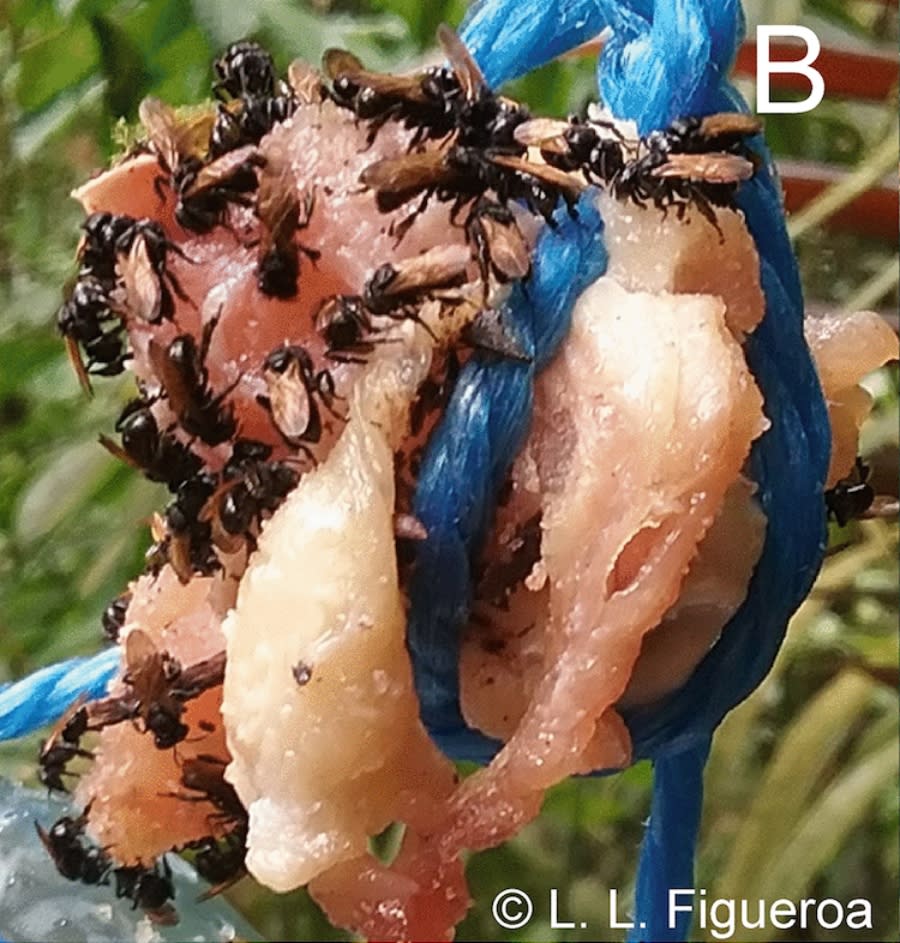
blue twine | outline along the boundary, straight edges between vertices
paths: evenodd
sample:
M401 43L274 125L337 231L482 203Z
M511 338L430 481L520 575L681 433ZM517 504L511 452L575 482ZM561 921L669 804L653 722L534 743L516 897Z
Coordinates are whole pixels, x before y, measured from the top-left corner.
M43 668L22 680L8 684L0 690L0 741L21 737L57 720L82 694L93 700L105 696L108 683L118 667L121 657L120 648L109 648L90 658L75 658Z
M563 207L556 210L555 227L546 227L540 235L530 280L515 287L503 313L514 316L524 349L534 360L528 364L475 356L465 364L445 413L424 452L413 508L430 537L419 545L410 590L411 606L406 640L412 656L422 717L432 737L448 755L485 761L495 753L499 744L466 727L461 714L458 695L459 636L471 603L471 566L493 515L495 499L524 440L531 415L535 374L554 354L568 330L572 308L578 295L606 270L606 253L602 241L603 223L590 195L579 201L577 221L572 219Z
M684 940L687 921L668 927L667 889L693 885L693 856L701 810L702 774L712 733L728 711L752 691L772 665L789 618L811 586L824 552L825 526L821 496L831 447L828 419L812 361L802 336L803 301L798 272L785 228L777 180L763 141L757 143L765 165L738 197L759 254L767 316L745 344L746 358L764 395L771 429L753 445L751 468L768 521L765 544L745 602L687 683L660 704L626 714L637 757L652 757L655 769L653 805L639 865L633 941ZM529 425L535 371L547 362L566 333L575 297L606 268L601 219L589 202L581 200L577 222L560 211L557 228L542 232L530 282L515 288L505 311L535 359L532 365L474 359L465 367L445 415L426 451L414 507L427 529L411 591L409 640L423 716L435 740L450 756L488 761L499 744L464 726L458 699L458 641L471 604L470 569L491 518L497 494ZM743 15L736 0L486 0L472 7L462 33L492 85L519 76L610 27L599 71L601 97L617 117L634 119L642 133L666 125L677 116L747 108L726 77L743 32ZM19 736L60 716L81 691L99 697L116 666L118 653L113 649L94 658L55 665L0 691L0 740Z

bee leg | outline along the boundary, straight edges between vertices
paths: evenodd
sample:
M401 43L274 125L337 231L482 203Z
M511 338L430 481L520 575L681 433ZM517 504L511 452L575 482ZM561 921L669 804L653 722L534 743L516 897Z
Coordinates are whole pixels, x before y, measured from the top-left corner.
M163 191L163 187L170 184L166 177L162 175L158 175L154 178L153 187L154 191L156 194L160 203L165 203L166 199L165 195Z
M307 246L301 243L297 243L296 249L301 252L316 266L322 254L321 251Z
M405 218L395 225L392 225L392 235L396 236L394 247L396 249L405 237L411 227L420 214L424 211L434 192L434 188L428 188L424 193L422 198L419 203Z

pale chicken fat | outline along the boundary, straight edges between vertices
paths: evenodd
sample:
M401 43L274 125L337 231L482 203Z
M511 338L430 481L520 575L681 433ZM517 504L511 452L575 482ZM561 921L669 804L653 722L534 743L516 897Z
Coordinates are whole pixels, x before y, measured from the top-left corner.
M854 313L834 313L805 319L805 335L811 349L827 403L832 431L832 455L826 487L830 487L851 472L858 451L859 429L872 408L872 397L860 383L864 377L881 366L898 358L898 337L894 330L876 312L865 311Z
M625 206L601 194L599 201L604 218L609 264L606 277L633 291L667 293L686 298L693 295L717 296L724 303L724 322L738 342L759 323L765 311L755 247L738 213L721 211L716 214L720 232L695 210L679 221L673 212L664 218L654 209ZM531 581L511 594L509 611L492 611L492 637L503 644L483 644L484 631L473 623L463 643L461 666L461 702L467 722L491 735L505 739L513 731L541 675L549 601L545 562L541 560ZM680 632L685 620L675 620L659 638L655 629L644 642L655 667L636 665L638 687L628 695L643 701L677 687L716 639L745 596L747 584L762 545L765 523L751 488L736 484L729 492L729 521L739 517L749 530L723 525L709 535L710 548L700 543L697 574L688 574L684 591L692 593L691 584L701 581L710 607L701 632L697 624ZM536 427L531 442L517 460L513 474L513 496L508 507L500 511L498 530L533 515L538 494L549 483L538 476L534 457L542 451L541 437L547 434L546 427ZM582 375L570 370L572 389L583 390L592 384L595 366L585 357ZM539 398L553 374L539 376L536 387ZM671 658L671 671L661 678L657 666ZM702 559L730 561L721 567L699 564ZM565 340L562 357L574 341ZM714 572L720 586L711 587ZM654 251L663 244L666 252Z
M405 618L394 553L394 466L389 431L404 421L402 413L428 369L427 347L418 354L375 363L354 391L351 420L324 464L306 476L266 526L240 587L236 607L224 622L227 662L223 709L232 761L226 774L249 813L247 869L259 880L280 892L299 887L330 867L366 853L368 838L392 822L427 815L426 805L445 799L453 783L452 767L433 746L420 722L405 639Z

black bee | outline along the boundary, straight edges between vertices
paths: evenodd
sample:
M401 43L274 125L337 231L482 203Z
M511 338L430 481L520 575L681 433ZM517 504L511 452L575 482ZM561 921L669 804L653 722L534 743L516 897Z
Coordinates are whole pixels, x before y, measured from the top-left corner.
M177 913L168 901L174 900L175 892L169 865L163 855L161 871L158 864L151 868L140 865L118 867L113 872L117 897L131 899L134 910L139 907L145 911L151 922L160 925L175 925L178 921Z
M149 480L164 483L174 493L186 481L199 472L203 461L186 445L167 432L161 432L147 400L140 398L128 403L116 423L115 430L121 434L121 446L105 435L100 434L100 442L111 454L130 465L142 471Z
M760 122L752 116L740 113L720 113L702 117L677 118L668 128L652 132L635 141L628 141L611 122L569 119L568 123L545 119L535 119L516 128L515 135L520 143L539 146L544 160L565 172L582 171L590 182L608 187L617 198L631 201L640 206L650 203L665 212L674 207L679 218L683 218L689 206L694 206L718 229L714 206L731 207L738 185L752 177L758 164L758 158L746 141L761 130Z
M206 838L192 843L187 847L196 852L193 863L198 874L213 886L201 896L200 900L208 899L224 890L246 874L245 866L247 827L247 814L233 786L224 779L225 761L218 757L206 754L199 754L182 763L182 783L190 795L175 794L178 798L193 802L210 802L217 810L215 818L230 829L223 839Z
M125 642L126 670L123 679L129 691L129 698L135 701L133 715L141 718L146 729L153 734L155 746L159 749L169 749L187 737L188 727L180 721L184 708L183 701L176 693L182 673L181 664L167 652L159 650L148 635L143 630L135 629L128 633Z
M80 277L86 276L96 278L108 284L114 283L117 278L116 266L120 240L126 239L131 232L136 221L133 217L105 212L95 212L87 217L82 225L84 236L78 251L78 258L80 262Z
M91 758L92 754L80 747L80 740L88 729L89 720L86 706L77 704L64 716L41 746L39 757L39 779L48 789L63 792L68 792L62 777L69 774L66 769L67 764L76 757Z
M222 100L227 96L233 99L252 96L271 97L275 94L277 75L272 57L261 45L249 40L240 40L229 45L223 54L214 62L213 66L217 79L212 88L214 96Z
M376 192L376 204L381 212L389 212L405 205L418 196L420 200L412 214L396 228L399 239L433 196L442 202L452 202L451 222L455 222L463 208L470 207L489 191L494 191L497 203L505 207L512 201L521 201L534 213L553 225L552 215L561 197L575 216L575 204L585 186L578 179L552 166L533 163L521 157L467 146L454 145L445 151L438 150L379 160L365 168L360 177L362 183Z
M108 883L108 877L112 867L112 862L103 849L86 843L84 829L87 821L88 807L81 816L75 818L64 816L55 822L48 831L35 822L35 826L38 836L54 863L59 873L68 880L93 885Z
M131 598L131 591L126 591L111 601L106 607L101 617L101 623L104 635L110 642L117 642L121 631L124 625Z
M121 318L111 309L110 289L94 276L84 276L75 283L71 293L57 314L57 326L66 343L67 353L80 384L87 394L91 394L90 375L112 376L121 373L131 355L126 346ZM82 349L87 358L86 364L82 356Z
M284 299L296 296L299 273L299 250L315 263L320 258L320 252L298 243L295 238L297 230L309 225L314 205L314 191L307 192L304 201L300 201L288 158L281 148L272 143L266 150L266 164L260 175L257 208L262 233L258 263L258 286L264 294Z
M375 349L374 345L379 342L371 317L360 296L354 295L342 295L326 299L318 309L315 316L315 326L327 344L326 356L330 359L339 362L364 363L367 355Z
M386 263L378 267L366 281L362 296L362 302L373 315L393 315L398 309L405 310L406 306L417 304L435 290L456 287L466 282L470 256L466 246L449 245L436 247L411 258L394 263Z
M111 292L121 275L129 295L157 295L155 304L143 303L137 316L154 323L162 318L171 319L174 308L171 291L187 302L176 278L167 268L167 255L171 252L187 260L182 250L168 239L159 223L149 219L136 219L123 215L100 212L89 215L83 224L85 235L79 248L80 279L91 278L99 281ZM156 282L157 289L150 289L149 281Z
M258 184L256 170L263 162L254 145L241 146L207 162L210 135L215 121L211 116L202 116L192 121L180 121L171 108L157 99L145 98L139 106L140 118L150 137L151 144L177 196L175 215L180 225L196 232L206 232L223 222L230 203L251 205L249 194L256 190Z
M213 527L225 533L214 536L214 541L226 551L237 549L232 538L248 541L251 548L256 544L251 527L260 525L263 517L275 511L290 491L296 486L300 476L298 470L289 463L269 460L272 450L271 446L254 440L238 439L234 445L231 456L223 468L222 479L225 490L219 499Z
M183 251L166 237L162 227L154 221L147 219L137 221L118 238L116 246L124 295L123 306L125 313L144 321L155 324L162 320L172 320L175 307L172 292L187 303L191 303L175 276L167 268L167 256L170 251L185 260L190 261Z
M236 425L232 409L222 404L239 380L216 395L210 388L206 360L213 333L218 322L219 314L204 325L199 348L191 334L178 335L167 347L154 340L150 340L148 350L149 358L171 408L183 429L212 447L235 437Z
M612 123L603 121L585 121L576 116L570 116L567 122L554 119L540 118L532 119L516 128L515 137L522 145L537 146L543 159L549 164L565 172L583 172L589 181L595 184L607 185L624 170L629 156L629 147L624 137Z
M292 93L288 92L272 97L252 97L243 99L238 105L227 106L220 104L217 109L216 118L210 136L209 149L211 158L220 158L226 154L245 147L257 145L274 127L290 118L296 111L299 103Z
M638 145L638 156L627 163L611 182L612 193L618 198L631 200L639 205L650 202L665 212L674 207L680 220L689 206L695 206L715 228L719 230L714 207L731 207L739 185L753 176L760 160L745 142L762 128L757 118L739 113L720 113L701 118L689 117L675 120L667 129L652 132L641 139Z
M501 283L526 277L530 271L531 265L530 251L511 211L489 199L482 197L475 205L466 222L465 233L478 261L486 303L492 274Z
M834 519L840 527L845 527L851 520L862 517L872 506L875 500L875 490L869 482L871 472L869 466L858 456L851 474L837 482L834 487L825 491L825 502L828 516Z
M410 145L411 149L427 139L441 140L455 133L459 145L503 150L520 155L525 151L513 138L515 127L529 118L527 109L490 91L475 61L455 32L445 24L438 28L438 40L450 63L450 67L436 66L412 76L395 76L366 70L355 56L343 50L329 49L323 59L325 73L332 79L331 95L337 104L352 109L360 118L370 122L369 143L388 120L396 120L415 131Z
M213 86L213 92L220 100L230 96L233 102L219 105L209 141L210 156L216 158L247 145L255 145L277 125L291 117L299 105L321 99L321 80L310 80L311 71L295 63L289 70L287 84L278 80L271 56L255 43L242 41L232 45L214 65L219 79Z
M246 839L247 833L246 826L240 826L220 840L205 839L195 844L196 854L193 860L193 865L199 876L213 886L199 897L200 901L207 900L225 890L247 874L245 862L247 851Z
M327 369L316 372L310 354L302 346L284 346L271 352L264 361L263 376L267 385L267 394L256 397L258 401L268 411L274 425L286 443L303 451L310 457L313 457L306 443L319 443L323 427L317 399L337 418L343 418L334 412L333 405L336 395L333 377Z
M190 801L210 802L218 811L218 816L223 824L241 824L246 822L246 812L235 789L223 776L228 762L214 755L202 753L183 761L181 781L185 788L195 794L188 797L180 796Z
M181 582L186 584L193 574L210 575L221 569L221 563L214 549L212 525L204 516L208 503L214 496L219 483L219 476L205 472L191 477L179 487L173 501L167 506L162 522L162 531L157 537L156 549L161 561L170 563Z

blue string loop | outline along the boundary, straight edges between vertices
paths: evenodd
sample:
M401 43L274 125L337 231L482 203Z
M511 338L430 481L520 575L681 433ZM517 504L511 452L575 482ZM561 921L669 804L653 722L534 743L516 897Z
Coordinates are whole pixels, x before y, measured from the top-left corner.
M117 648L109 648L90 658L77 658L43 668L24 679L7 685L0 690L0 742L23 736L57 720L82 694L93 700L105 695L109 680L115 673L121 658L121 651Z

